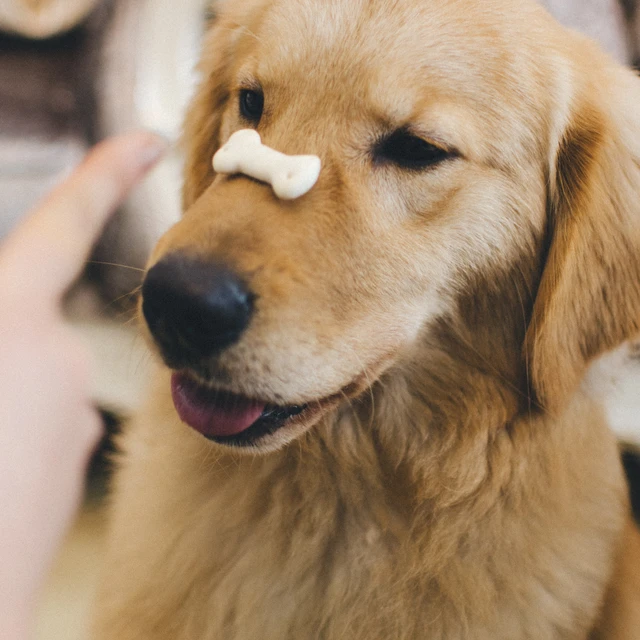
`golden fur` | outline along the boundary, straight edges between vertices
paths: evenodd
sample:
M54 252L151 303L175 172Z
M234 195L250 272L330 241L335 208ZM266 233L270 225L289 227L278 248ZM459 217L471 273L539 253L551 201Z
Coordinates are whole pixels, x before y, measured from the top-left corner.
M622 640L640 637L637 534L631 523L616 442L582 380L589 362L640 331L640 80L582 37L563 29L529 0L230 0L209 34L202 59L203 80L185 125L188 151L183 218L161 241L150 263L177 249L203 259L220 259L247 276L258 297L257 315L242 339L222 355L213 374L227 390L287 405L324 399L317 423L298 425L265 438L251 455L212 444L180 422L171 403L167 370L161 369L146 407L122 438L124 454L114 488L113 524L95 628L97 640L282 640L321 639ZM265 143L287 153L316 153L324 160L319 185L292 204L278 201L267 186L245 179L213 175L210 158L225 139L239 127L238 88L258 80L265 92L266 110L259 128ZM435 143L458 150L457 157L422 173L372 163L370 149L382 132L407 125Z

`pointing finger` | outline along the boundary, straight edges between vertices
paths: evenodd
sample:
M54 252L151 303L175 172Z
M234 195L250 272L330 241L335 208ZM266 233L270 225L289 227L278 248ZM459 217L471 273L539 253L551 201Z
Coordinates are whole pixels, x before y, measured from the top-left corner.
M72 176L55 190L50 196L19 224L0 250L0 267L3 277L9 276L4 288L5 294L14 286L22 296L48 297L59 299L79 274L88 255L109 216L123 200L128 192L160 157L166 145L159 137L149 133L134 133L116 137L102 143L91 152Z

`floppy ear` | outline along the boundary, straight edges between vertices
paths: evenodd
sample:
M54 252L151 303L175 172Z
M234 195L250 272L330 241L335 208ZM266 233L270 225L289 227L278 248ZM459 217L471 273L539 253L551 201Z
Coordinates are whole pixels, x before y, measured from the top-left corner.
M263 0L217 0L210 3L211 25L204 40L199 68L201 81L187 113L183 134L186 158L183 193L183 210L185 211L202 195L214 178L212 163L214 154L221 146L220 129L223 112L231 95L233 63L243 35L252 34L250 24L260 10Z
M574 99L550 168L548 253L525 344L534 392L540 405L550 411L559 411L579 384L591 360L640 332L640 116L640 79L630 72L607 65L601 74Z
M230 83L229 63L232 53L234 28L227 24L224 18L217 18L205 37L199 69L202 78L187 113L183 135L186 158L184 173L183 202L183 211L187 210L200 196L212 181L214 176L212 161L214 155L221 145L219 134L223 110L229 99Z

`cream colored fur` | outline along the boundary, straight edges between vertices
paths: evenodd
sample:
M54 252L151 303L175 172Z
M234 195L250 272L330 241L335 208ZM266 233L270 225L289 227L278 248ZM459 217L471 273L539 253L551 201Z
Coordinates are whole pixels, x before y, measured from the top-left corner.
M161 366L146 408L126 430L114 493L106 578L98 600L95 640L389 640L583 640L640 638L640 601L634 564L640 557L617 448L599 407L580 386L588 362L640 331L640 80L526 0L229 0L207 40L202 62L203 81L186 123L187 163L184 218L161 241L150 264L176 250L225 262L249 277L258 298L257 314L245 335L215 363L214 382L231 391L277 403L320 402L316 419L284 428L246 453L210 443L181 423L171 403L168 371ZM263 184L213 175L210 158L233 131L243 128L237 105L238 90L249 80L261 82L266 113L258 128L266 144L289 154L316 153L324 161L319 183L307 196L283 205ZM372 162L372 147L381 132L404 126L457 154L442 164L420 173Z

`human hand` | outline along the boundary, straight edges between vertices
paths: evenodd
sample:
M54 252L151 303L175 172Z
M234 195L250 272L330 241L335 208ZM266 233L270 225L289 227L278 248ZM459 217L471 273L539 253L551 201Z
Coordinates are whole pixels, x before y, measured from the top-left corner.
M76 172L19 225L0 248L0 638L26 638L38 593L54 555L80 501L86 464L101 434L101 423L89 396L90 372L88 352L62 319L62 297L79 272L107 218L134 185L161 155L165 145L153 134L139 133L117 137L96 147Z

